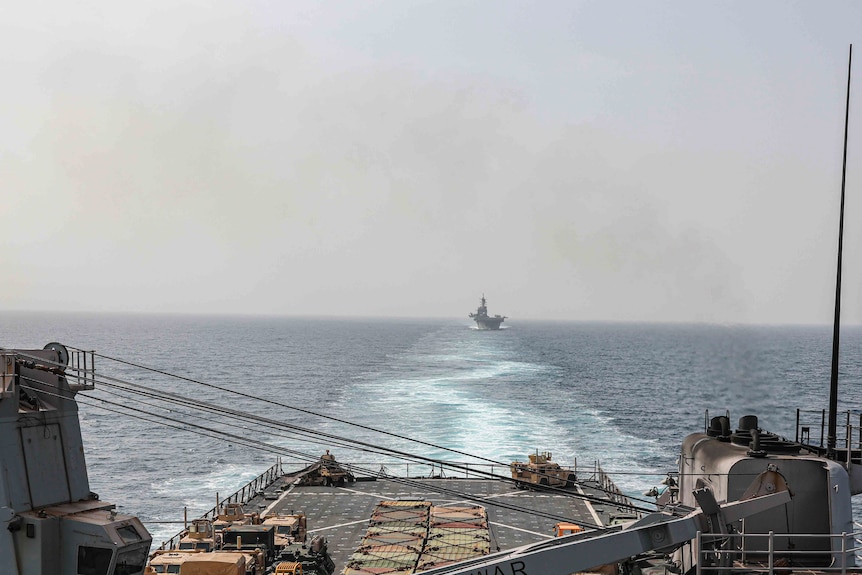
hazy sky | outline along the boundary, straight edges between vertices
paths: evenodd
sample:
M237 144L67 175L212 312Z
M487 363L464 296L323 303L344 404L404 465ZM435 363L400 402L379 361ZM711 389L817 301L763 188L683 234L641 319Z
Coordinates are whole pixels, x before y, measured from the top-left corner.
M519 319L828 323L832 320L848 46L857 43L847 176L844 317L849 324L862 320L862 2L578 2L439 1L322 2L276 1L18 2L1 9L0 174L2 198L0 310L52 310L440 317L465 318L485 292L491 311Z

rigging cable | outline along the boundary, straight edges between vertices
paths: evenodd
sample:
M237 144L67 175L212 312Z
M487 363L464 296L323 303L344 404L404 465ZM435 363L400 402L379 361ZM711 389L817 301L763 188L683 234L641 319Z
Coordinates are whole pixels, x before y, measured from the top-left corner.
M206 437L224 436L243 446L277 454L287 453L302 457L311 462L319 461L318 457L275 446L262 441L249 439L241 436L185 422L168 417L166 419L179 425L173 425L159 419L151 419L140 414L150 415L148 412L102 398L90 398L122 409L109 408L86 401L80 403L110 412L179 430L188 431L187 425L200 431L192 431ZM396 476L384 475L385 479L404 485L479 503L554 520L572 522L593 529L602 529L602 527L563 516L547 513L503 502L496 499L479 497L469 493ZM76 399L22 385L21 387L70 401ZM373 476L374 472L364 469L358 470ZM566 495L574 496L574 494L566 493ZM609 503L599 499L600 502Z
M206 387L233 394L246 398L270 404L350 426L414 443L457 454L504 467L509 467L506 463L417 439L353 422L273 400L260 397L228 388L172 373L133 362L98 353L92 352L97 357L178 379ZM417 457L428 462L436 462L440 461L393 450L393 453L399 453L404 456ZM652 502L630 497L631 500L651 504ZM642 510L635 506L631 504L632 508ZM610 491L602 490L610 495Z
M451 468L474 473L495 479L514 482L513 478L470 468L465 465L460 465L368 443L321 432L310 432L301 427L235 410L229 410L203 401L190 399L177 394L159 391L155 393L181 401L186 405L198 408L203 404L216 411L229 412L237 416L259 421L271 425L314 434L331 440L347 442L365 447L364 451L380 452L384 451L401 459L444 465ZM238 392L216 385L198 381L193 379L96 353L90 352L100 357L171 377L199 384L208 387L309 414L417 443L464 455L506 467L504 463L400 435L375 429L371 427L324 415L271 400L260 398L246 393ZM601 503L610 502L600 498L580 493L576 494L548 486L542 486L543 489L564 493L568 496L581 498ZM144 386L102 375L101 378L119 382L126 386L148 389ZM635 510L648 512L652 510L629 503L612 502L617 505L631 508ZM44 362L60 365L34 356L29 356ZM226 433L225 436L236 438L235 434ZM599 489L610 495L614 495L609 490ZM640 501L644 501L636 498L628 498ZM83 351L76 348L70 348L79 351Z

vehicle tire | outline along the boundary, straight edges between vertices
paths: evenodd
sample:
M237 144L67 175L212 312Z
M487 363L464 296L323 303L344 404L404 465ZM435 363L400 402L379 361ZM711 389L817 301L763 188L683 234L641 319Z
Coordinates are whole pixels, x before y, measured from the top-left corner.
M546 477L542 477L539 482L540 485L545 486L549 486L549 479Z
M566 487L572 487L576 484L577 479L575 474L569 474L567 478L566 485Z

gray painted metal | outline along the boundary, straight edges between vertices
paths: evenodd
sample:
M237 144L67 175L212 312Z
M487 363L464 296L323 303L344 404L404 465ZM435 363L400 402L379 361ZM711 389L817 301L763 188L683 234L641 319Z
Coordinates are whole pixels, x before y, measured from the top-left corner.
M424 575L494 574L507 575L566 575L590 570L595 567L627 559L652 550L670 549L692 541L698 532L707 531L706 515L700 510L681 518L665 513L651 514L627 528L617 531L592 532L574 536L558 538L512 551L490 555L476 561L425 571ZM720 506L719 514L726 523L791 501L789 493L785 491L742 502L736 502Z
M142 574L151 541L150 535L136 517L115 513L113 504L99 501L90 491L75 395L77 390L91 388L92 376L69 366L69 352L62 344L53 343L42 350L0 350L0 502L0 572L4 575L76 575L89 555L111 574L121 562L135 567L121 571L130 575ZM72 370L73 386L66 379L66 369ZM91 352L81 364L93 366Z
M740 530L745 533L799 534L803 537L783 537L775 540L775 552L790 551L796 554L808 551L813 555L832 553L833 564L855 565L854 553L841 549L841 539L832 535L853 532L850 478L846 469L839 463L806 451L802 445L784 440L778 441L771 447L765 443L756 450L741 441L698 433L687 436L680 451L679 490L682 505L693 506L697 503L691 494L700 487L710 487L718 500L733 501L742 498L754 477L766 472L778 474L793 493L793 499L785 508L766 511L746 520ZM768 539L752 539L744 544L746 552L767 552ZM679 554L677 559L686 571L696 565L696 555ZM740 419L740 429L745 419L756 428L757 417L746 416Z

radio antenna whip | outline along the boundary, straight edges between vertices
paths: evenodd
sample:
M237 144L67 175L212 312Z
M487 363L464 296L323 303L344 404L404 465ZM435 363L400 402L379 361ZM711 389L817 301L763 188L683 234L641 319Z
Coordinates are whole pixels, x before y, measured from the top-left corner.
M848 136L850 95L850 85L852 65L852 43L849 50L845 121L844 143L841 190L838 252L836 288L833 328L833 342L831 372L829 404L829 413L827 443L828 456L834 456L836 447L837 421L838 378L841 286L845 192Z

